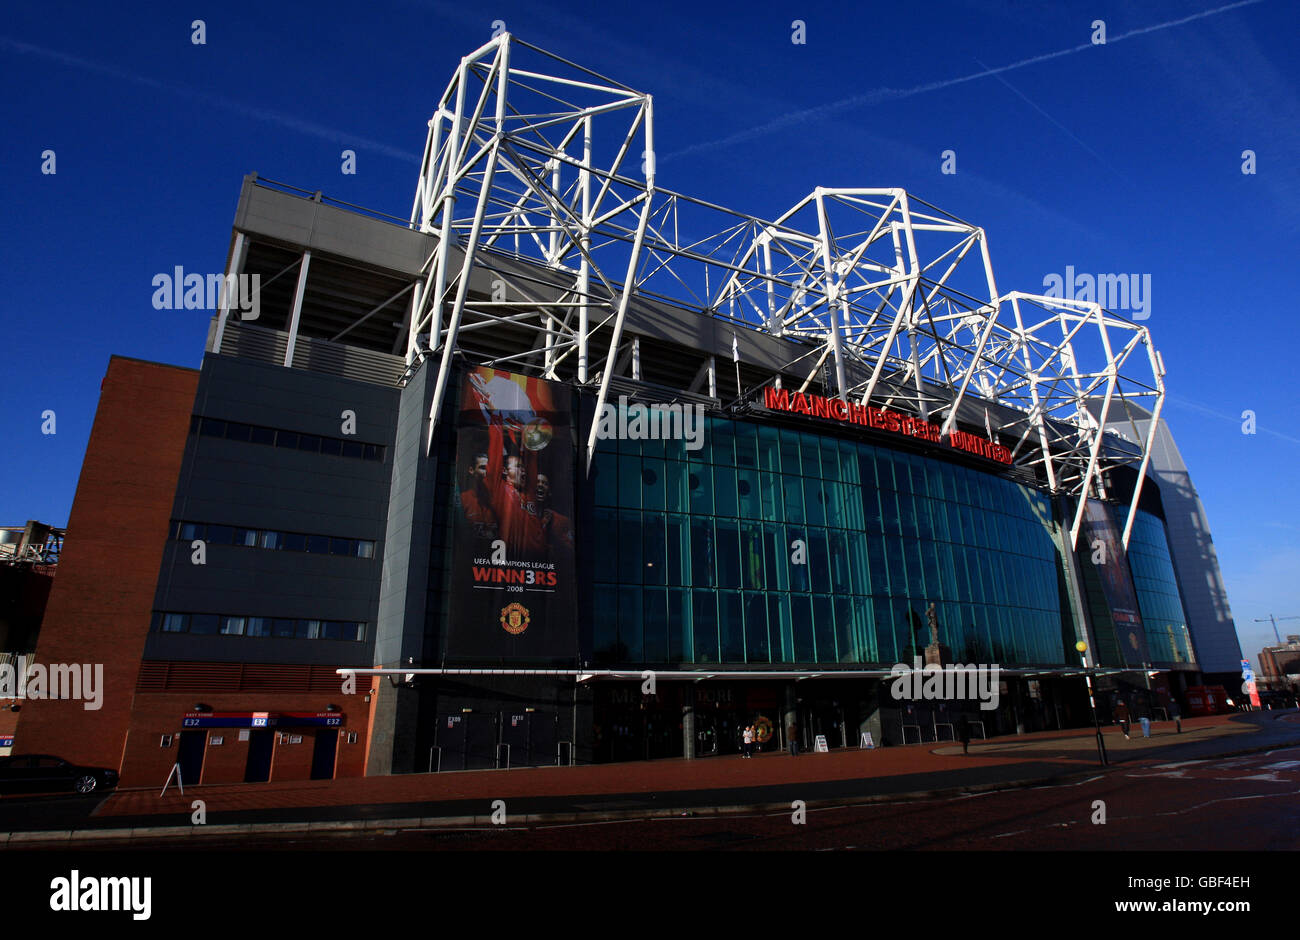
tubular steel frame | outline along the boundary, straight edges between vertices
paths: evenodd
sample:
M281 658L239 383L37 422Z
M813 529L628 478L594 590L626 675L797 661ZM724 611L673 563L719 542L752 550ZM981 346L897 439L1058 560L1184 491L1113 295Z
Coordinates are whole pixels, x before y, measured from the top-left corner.
M559 368L597 390L597 410L607 401L630 301L639 295L800 343L799 361L818 357L807 383L829 359L835 394L843 399L909 411L952 432L961 403L998 403L1019 413L1013 420L985 424L990 438L1005 438L1016 466L1041 469L1051 490L1076 499L1070 542L1076 545L1088 495L1104 495L1104 474L1115 466L1138 463L1138 480L1122 538L1127 545L1164 398L1164 366L1146 328L1092 303L1018 292L999 294L984 231L896 188L819 188L772 222L659 188L656 184L652 98L503 33L462 60L430 120L410 227L439 236L412 294L407 363L439 355L427 446L431 444L460 333L506 323L532 331L533 345L494 362L554 380ZM1104 430L1115 404L1132 401L1153 415L1148 432L1136 449ZM470 296L475 267L493 272L492 297ZM594 423L587 445L588 466L596 444ZM595 349L598 331L608 345Z

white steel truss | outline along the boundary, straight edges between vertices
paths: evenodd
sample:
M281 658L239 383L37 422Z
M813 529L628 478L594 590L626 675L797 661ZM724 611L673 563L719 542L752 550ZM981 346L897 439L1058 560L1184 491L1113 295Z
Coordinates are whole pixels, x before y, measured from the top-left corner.
M807 384L823 369L829 395L909 412L954 431L959 410L983 403L986 433L1011 449L1015 464L1039 471L1051 489L1077 500L1071 538L1076 543L1087 495L1102 495L1106 472L1121 464L1138 465L1138 480L1122 541L1127 544L1164 397L1164 366L1146 328L1093 303L1015 292L999 294L984 231L898 189L819 188L775 220L765 221L656 186L652 98L503 33L462 60L431 119L410 225L438 236L412 297L407 360L441 357L430 417L430 443L461 333L507 325L534 338L496 362L518 371L597 387L597 409L607 401L630 302L641 296L793 341L800 354L787 367L809 363ZM1148 435L1135 447L1103 429L1131 400L1153 415ZM490 289L470 291L475 271L490 273ZM589 462L596 445L594 425L586 454Z

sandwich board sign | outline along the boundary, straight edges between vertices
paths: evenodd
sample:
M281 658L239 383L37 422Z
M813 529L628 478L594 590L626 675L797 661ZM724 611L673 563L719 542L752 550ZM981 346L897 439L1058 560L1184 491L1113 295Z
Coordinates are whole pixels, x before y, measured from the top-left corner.
M825 735L818 734L815 739L815 752L828 753L828 745Z
M875 745L874 745L871 732L862 732L859 748L862 749L874 749Z

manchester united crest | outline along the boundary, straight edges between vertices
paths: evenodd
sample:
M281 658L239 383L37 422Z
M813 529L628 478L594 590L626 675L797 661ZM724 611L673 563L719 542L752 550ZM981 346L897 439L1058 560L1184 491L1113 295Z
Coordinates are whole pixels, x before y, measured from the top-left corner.
M528 609L518 602L513 602L501 610L500 622L503 629L513 635L522 634L530 624L530 615Z

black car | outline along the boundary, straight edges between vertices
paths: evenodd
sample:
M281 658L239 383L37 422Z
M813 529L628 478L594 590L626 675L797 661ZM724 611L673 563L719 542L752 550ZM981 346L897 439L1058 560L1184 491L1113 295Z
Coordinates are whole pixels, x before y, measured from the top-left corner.
M27 793L61 791L74 791L85 795L101 789L112 789L118 784L118 771L104 768L75 765L55 756L34 754L0 757L0 793Z

